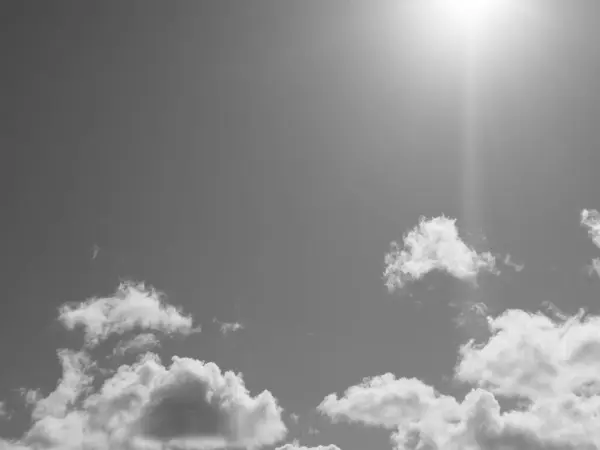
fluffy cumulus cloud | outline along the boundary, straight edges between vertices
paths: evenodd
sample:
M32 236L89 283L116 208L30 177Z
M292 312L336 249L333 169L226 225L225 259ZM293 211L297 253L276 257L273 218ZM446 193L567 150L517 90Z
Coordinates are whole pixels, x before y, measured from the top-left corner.
M63 373L54 391L45 396L36 391L22 389L24 393L34 392L29 401L32 407L31 426L19 440L14 442L0 441L0 450L161 450L243 448L258 448L275 445L285 437L287 431L282 419L282 409L268 390L253 396L246 387L241 374L222 370L215 363L175 356L168 364L163 364L158 355L148 352L141 354L133 363L120 366L116 371L103 371L100 362L91 360L89 344L130 327L148 328L153 327L192 330L192 322L164 302L157 303L152 291L129 285L120 287L118 296L86 303L61 311L61 318L69 329L78 324L84 326L88 339L82 350L59 350L58 355ZM154 341L143 332L135 345L132 340L122 344L128 348ZM151 319L138 321L146 312ZM71 322L62 314L70 314Z
M193 324L192 316L184 315L177 307L165 303L161 293L142 284L122 283L112 297L94 298L82 303L73 305L63 305L59 311L59 319L66 328L70 330L81 327L85 334L86 344L91 347L113 335L120 335L136 329L154 330L167 334L173 334L177 333L186 335L198 330Z
M374 377L348 389L340 399L334 394L325 398L319 407L320 411L335 420L344 420L393 430L393 439L398 449L457 450L462 449L485 450L533 450L600 449L600 430L597 425L600 403L600 317L586 316L582 312L572 317L561 317L510 309L497 317L488 319L491 336L482 344L468 343L461 347L455 373L456 379L471 385L473 389L461 400L449 395L444 395L417 379L397 378L391 374ZM503 401L510 406L503 410L500 405Z
M490 252L479 253L463 241L459 235L455 220L441 216L431 219L421 218L420 223L404 236L402 246L396 242L392 242L390 252L386 255L385 262L386 266L384 276L388 289L392 290L403 287L407 282L418 280L428 273L435 270L442 271L462 280L474 281L478 273L482 271L495 272L495 258Z

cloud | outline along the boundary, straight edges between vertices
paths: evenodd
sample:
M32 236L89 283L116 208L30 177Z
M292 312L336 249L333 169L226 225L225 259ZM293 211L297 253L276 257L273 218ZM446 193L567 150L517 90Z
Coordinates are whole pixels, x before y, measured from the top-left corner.
M84 391L92 383L92 378L87 372L92 364L89 358L85 353L62 349L57 354L62 367L62 377L59 381L55 390L46 397L35 400L35 407L32 415L36 420L47 416L64 417L68 409L75 404Z
M521 272L524 268L524 264L518 264L513 261L512 262L511 255L507 253L503 261L503 263L507 266L511 267L517 272Z
M100 248L97 244L94 244L92 248L92 258L91 256L92 261L96 259L97 258L99 254L101 249Z
M23 399L25 403L25 405L29 406L36 405L39 400L43 398L43 395L41 394L39 389L29 389L23 387L15 389L17 393L18 392Z
M215 318L214 317L213 322L214 323L219 325L220 332L224 335L226 335L231 332L235 332L244 329L244 325L238 322L222 322Z
M600 258L593 258L591 262L587 267L588 276L596 275L596 276L600 277Z
M600 358L600 317L587 316L584 320L584 312L564 320L555 320L542 314L534 314L519 310L510 310L489 321L490 330L493 334L485 346L477 346L472 341L460 348L460 361L456 369L456 378L468 382L505 397L521 398L533 401L551 396L564 396L595 386L600 387L600 374L597 369Z
M128 353L138 353L150 350L159 347L160 343L159 339L152 333L142 333L130 339L120 341L115 347L113 351L113 356L122 356Z
M216 364L185 358L175 357L169 370L161 370L160 381L149 393L148 400L137 423L140 430L146 436L165 442L189 439L193 441L205 439L216 442L222 441L222 446L244 446L249 447L274 444L285 436L286 429L281 419L281 411L272 395L267 390L254 398L250 397L240 376L230 372L222 373Z
M392 439L398 449L447 450L471 449L476 450L539 450L596 449L600 447L600 431L597 426L597 412L600 407L600 374L597 369L600 362L600 317L584 315L583 311L566 319L518 310L510 310L494 318L488 318L490 338L482 344L468 343L461 347L455 374L456 379L471 385L472 389L462 401L440 393L430 386L415 378L397 378L390 373L364 380L361 384L349 388L340 399L334 393L326 397L317 409L335 421L343 420L393 430ZM510 407L501 410L500 401L511 400Z
M459 279L474 282L478 273L482 271L495 272L495 258L490 252L478 253L461 240L456 225L456 220L441 216L431 219L421 218L419 224L404 236L402 248L397 242L392 242L390 251L385 258L386 266L384 276L387 286L390 291L403 287L406 283L420 279L429 272L436 270L445 272Z
M2 401L0 401L0 419L6 419L10 418L10 415L6 406L6 403Z
M87 337L85 346L79 351L64 349L57 352L62 369L62 375L53 391L44 397L38 390L20 388L20 392L33 407L30 427L21 438L13 442L0 439L0 450L127 450L257 448L275 445L283 440L287 432L282 416L283 410L270 392L266 390L253 397L247 389L241 374L223 370L215 363L175 356L168 365L164 365L158 355L147 351L130 364L124 364L115 370L105 370L98 360L92 360L90 350L96 343L110 335L141 328L155 327L161 330L192 330L192 320L160 300L154 291L144 290L138 285L120 286L115 297L90 301L61 310L61 320L69 330L84 325ZM132 339L122 341L118 351L139 350L155 343L153 333L142 333Z
M467 301L459 304L453 303L449 305L460 308L459 314L457 316L454 320L458 327L462 327L470 329L472 332L476 328L487 328L487 318L489 310L486 304L479 302L471 302Z
M265 391L254 397L249 394L240 375L230 372L224 372L215 364L188 358L174 357L169 367L162 365L157 355L148 352L131 365L123 365L94 392L87 391L81 388L87 385L79 367L72 363L73 355L63 355L63 366L67 368L55 391L37 403L33 426L19 443L29 449L50 449L71 450L86 448L97 450L159 448L158 443L194 449L237 447L258 447L275 444L285 436L287 430L281 418L281 409L270 392Z
M588 234L596 246L600 248L600 213L596 210L590 210L584 209L581 213L581 225L588 229ZM594 258L589 265L586 266L587 270L589 276L595 275L600 276L600 258Z
M584 209L581 212L581 218L580 222L582 226L586 227L588 229L588 233L597 247L600 247L600 213L594 209L590 210Z
M294 413L291 413L290 416L290 420L295 423L298 423L299 421L299 415Z
M327 396L318 407L319 411L330 417L334 422L345 421L360 423L367 425L393 429L403 422L421 414L427 406L436 400L436 394L433 388L414 378L396 378L391 372L386 374L365 379L361 384L348 388L340 399L334 393Z
M162 294L151 288L147 288L142 284L122 283L112 297L100 298L94 298L82 303L74 305L62 305L59 310L59 320L67 329L71 330L79 327L83 328L87 347L93 347L113 334L118 335L137 329L155 330L167 334L180 334L187 335L200 329L193 327L193 322L191 316L183 315L179 309L165 303Z
M340 450L340 448L335 445L320 446L314 447L310 447L300 446L298 442L294 442L290 444L285 444L284 446L276 448L276 450Z

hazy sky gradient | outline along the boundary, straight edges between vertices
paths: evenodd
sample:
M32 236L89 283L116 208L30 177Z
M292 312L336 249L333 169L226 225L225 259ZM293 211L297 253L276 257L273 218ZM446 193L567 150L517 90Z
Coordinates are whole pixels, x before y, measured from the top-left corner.
M447 380L456 361L456 347L467 338L452 319L458 312L449 305L468 296L498 311L511 307L534 309L549 300L571 314L584 305L596 310L600 285L584 268L598 254L578 220L582 208L600 208L600 84L600 4L595 0L532 0L543 13L529 29L517 20L504 36L498 32L481 74L477 167L477 223L469 223L464 206L465 159L462 144L462 67L457 48L431 48L425 31L409 27L396 1L255 0L248 2L223 0L194 2L108 1L87 4L71 1L7 2L2 19L1 133L0 192L3 209L1 229L0 399L19 386L52 390L61 371L54 350L73 341L55 321L59 304L112 293L121 279L133 279L154 285L203 324L205 330L162 350L218 363L220 367L241 371L251 392L269 389L287 411L301 416L288 435L307 445L336 443L342 450L389 449L388 434L333 424L316 416L315 408L327 395L384 372L419 378L448 392L455 392ZM401 293L388 294L382 279L385 252L424 216L443 215L455 218L469 245L505 254L526 267L522 273L504 267L501 276L484 275L476 290L437 274ZM17 413L13 422L0 423L0 435L13 436L24 430L26 423ZM212 319L243 324L245 329L223 336ZM308 426L319 428L322 433L309 435Z

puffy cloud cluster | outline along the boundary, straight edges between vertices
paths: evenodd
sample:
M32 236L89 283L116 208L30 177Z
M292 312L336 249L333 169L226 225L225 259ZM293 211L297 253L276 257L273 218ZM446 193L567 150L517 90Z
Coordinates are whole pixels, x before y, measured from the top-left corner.
M62 349L57 353L62 366L62 376L53 392L44 397L37 391L24 391L33 407L31 428L16 442L0 441L0 450L140 450L246 448L259 448L266 445L275 445L285 437L287 430L281 416L282 410L269 390L252 397L246 388L241 374L221 370L215 363L174 356L170 364L164 365L156 354L145 352L134 363L122 365L114 372L103 371L98 361L92 360L90 349L112 334L120 334L138 329L146 331L118 345L121 355L131 349L142 349L156 345L155 335L147 331L188 333L193 330L192 319L166 303L152 290L146 290L139 285L126 284L120 287L115 296L86 302L80 305L60 308L60 318L67 328L82 326L86 334L86 343L80 351ZM98 374L108 374L104 380Z
M113 296L104 298L93 298L85 302L73 305L63 305L59 311L59 320L69 330L81 327L85 333L86 345L92 348L112 335L121 335L136 329L143 330L153 330L167 334L177 334L188 335L200 329L193 326L193 320L191 316L182 314L178 308L165 303L162 294L151 288L147 288L142 284L122 283Z
M404 236L402 248L397 242L392 242L390 251L385 258L386 266L384 276L388 289L392 290L403 287L407 282L418 280L428 273L434 270L443 271L459 279L473 282L480 271L495 272L495 258L490 252L479 253L474 249L470 247L460 238L456 225L456 220L441 216L430 219L421 218L420 223Z
M334 420L345 420L393 430L393 439L399 449L441 450L515 450L532 449L537 450L600 449L600 430L597 426L600 404L600 318L579 314L569 318L551 317L541 313L530 313L518 310L510 310L495 318L489 318L490 338L481 346L470 342L461 347L455 374L457 380L471 384L473 388L462 401L450 395L444 395L417 379L396 378L391 374L366 379L362 384L349 388L340 399L335 395L327 396L318 408ZM499 406L502 402L510 407L504 410Z

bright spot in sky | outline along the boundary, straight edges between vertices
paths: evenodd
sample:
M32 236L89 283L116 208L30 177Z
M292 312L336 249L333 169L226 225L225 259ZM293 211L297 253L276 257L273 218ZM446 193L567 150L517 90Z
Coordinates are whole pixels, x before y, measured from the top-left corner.
M428 14L437 27L471 38L480 37L480 34L487 31L502 22L514 7L514 0L429 0Z
M481 26L482 28L490 20L499 13L501 8L506 2L505 0L439 0L442 12L448 19L451 23L455 23L460 28L468 31Z

